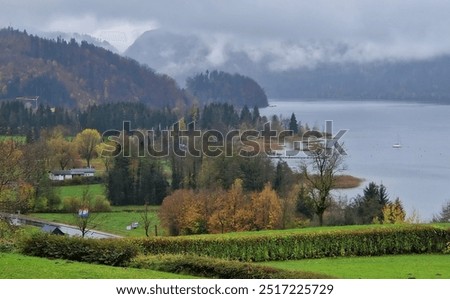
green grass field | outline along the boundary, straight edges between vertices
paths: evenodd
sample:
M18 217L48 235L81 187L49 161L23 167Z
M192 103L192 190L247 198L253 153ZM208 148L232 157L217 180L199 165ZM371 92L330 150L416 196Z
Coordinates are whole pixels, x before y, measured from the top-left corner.
M341 278L387 279L403 279L410 278L429 279L433 278L446 279L450 278L450 255L436 254L425 254L421 255L406 255L370 257L347 257L299 260L293 261L288 261L266 262L261 264L286 270L308 271L335 276Z
M189 278L195 277L151 270L115 267L75 262L63 260L51 260L43 258L32 257L11 253L0 253L0 279L30 279L34 278L43 279L80 279L84 278L97 279L166 279Z
M14 135L10 136L8 135L0 135L0 142L8 140L12 140L22 144L25 144L26 142L26 136L18 135Z
M90 195L96 197L94 196L101 195L105 195L105 189L103 185L101 184L92 184L90 185L84 185L64 186L56 187L56 193L60 195L61 199L63 199L69 197L76 197L80 198L86 190L88 190Z

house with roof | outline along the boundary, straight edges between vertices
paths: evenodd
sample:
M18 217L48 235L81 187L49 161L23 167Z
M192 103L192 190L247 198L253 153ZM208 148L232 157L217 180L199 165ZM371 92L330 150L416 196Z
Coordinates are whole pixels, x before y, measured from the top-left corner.
M61 181L68 180L72 179L76 177L93 177L95 174L95 169L93 168L74 168L76 169L64 170L55 170L50 172L49 174L49 178L54 181Z
M65 235L59 227L57 226L47 224L43 226L41 230L44 232L55 235Z

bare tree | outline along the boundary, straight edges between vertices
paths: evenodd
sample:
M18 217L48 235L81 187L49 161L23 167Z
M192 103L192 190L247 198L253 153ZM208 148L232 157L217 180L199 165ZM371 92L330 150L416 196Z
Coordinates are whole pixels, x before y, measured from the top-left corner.
M323 226L323 214L330 206L332 202L332 196L331 192L334 187L336 182L336 175L346 169L343 163L343 156L339 151L332 148L326 148L321 145L319 145L309 152L309 160L301 165L302 173L309 191L309 196L314 213L319 217L319 225Z
M437 214L433 215L432 222L450 222L450 201L449 201L443 205L440 213L436 215Z
M93 208L93 203L92 196L89 192L89 188L85 188L83 191L81 200L76 205L74 209L74 216L75 224L80 231L83 239L87 233L93 229L95 229L98 224L96 221L98 214L94 213Z
M149 211L148 202L145 202L144 206L144 210L140 213L140 216L143 222L145 233L148 238L149 236L149 231L151 223L151 219Z

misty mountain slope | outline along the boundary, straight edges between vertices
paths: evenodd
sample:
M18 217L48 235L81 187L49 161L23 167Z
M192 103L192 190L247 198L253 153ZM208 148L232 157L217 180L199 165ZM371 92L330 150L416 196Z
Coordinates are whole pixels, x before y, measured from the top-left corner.
M73 38L79 43L85 41L89 43L98 47L101 47L111 52L119 54L119 50L108 42L104 40L101 40L88 34L70 33L58 31L56 32L37 32L36 36L39 36L43 38L56 40L56 39L60 38L64 40L69 41Z
M209 52L208 47L197 37L193 35L181 35L161 30L152 30L144 33L125 51L124 55L132 58L151 67L159 72L169 74L183 85L187 77L199 72L206 70L210 65L207 60L207 56Z
M0 99L12 99L25 96L38 96L41 102L53 105L85 108L89 105L123 101L144 103L152 107L168 107L183 106L189 103L189 96L181 90L173 79L166 75L161 75L131 59L125 58L106 50L84 42L79 44L73 40L68 42L61 39L53 40L44 39L9 28L0 30Z
M268 93L277 97L287 98L291 97L315 98L384 99L450 103L450 56L442 56L430 60L401 62L383 62L360 64L356 63L338 64L322 64L313 69L303 70L294 70L269 74L260 78L259 82L264 86Z
M343 44L329 45L298 45L293 42L283 43L285 47L295 49L304 60L300 62L291 57L283 57L288 51L256 49L257 56L256 60L252 52L231 43L222 45L219 50L193 34L177 34L159 30L154 30L145 33L126 51L126 55L146 64L159 71L163 71L176 79L180 85L184 85L186 78L207 70L216 69L232 73L236 72L251 77L259 83L271 98L329 98L372 99L426 101L450 103L450 56L442 56L420 60L379 60L361 63L348 59L351 48ZM323 57L322 61L307 61L311 57L315 57L314 51L320 52ZM223 61L220 65L213 59L214 55L219 55ZM339 57L347 58L339 62Z
M222 52L214 50L214 45L209 44L200 37L193 34L183 34L171 32L160 29L155 29L144 33L125 51L125 55L149 66L159 72L166 73L177 80L180 86L184 86L187 78L209 70L217 69L231 73L237 73L246 75L260 73L260 66L253 63L246 53L239 51L234 51L231 47L226 50L226 64L220 64L221 56Z

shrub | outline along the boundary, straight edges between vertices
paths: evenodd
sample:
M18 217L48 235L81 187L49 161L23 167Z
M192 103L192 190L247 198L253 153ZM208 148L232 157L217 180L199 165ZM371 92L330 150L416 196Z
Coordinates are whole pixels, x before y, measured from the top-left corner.
M25 254L40 257L64 259L83 262L94 263L116 266L124 265L137 255L138 251L136 246L123 239L85 239L74 237L58 236L40 233L36 233L21 240L19 247L20 251Z
M15 247L15 245L13 241L12 240L4 239L0 239L0 253L3 252L10 252L14 251Z
M164 255L148 256L140 255L132 260L129 266L137 268L142 268L181 274L186 274L210 278L231 279L292 279L333 278L330 276L308 272L282 270L250 263L245 263L234 261L230 261L206 257L202 257L189 255Z
M95 212L109 212L111 211L111 207L110 203L106 197L98 195L94 197L93 210Z
M15 250L17 241L23 234L24 232L22 228L20 227L12 224L9 219L5 218L0 215L0 252L11 252Z
M88 198L84 201L82 198L72 197L66 197L63 201L63 211L72 213L76 213L81 207L87 206L91 211L96 212L110 212L111 210L110 202L103 196L98 195L93 199Z
M143 252L150 254L188 254L244 261L255 261L288 260L343 256L372 256L388 254L433 253L442 253L447 243L450 239L450 230L444 230L436 228L423 226L406 226L402 227L383 228L349 231L269 235L237 236L225 238L219 235L206 238L182 237L172 237L141 239L133 240L141 247Z
M448 242L446 247L443 252L446 254L450 254L450 242Z
M77 212L81 203L81 200L75 197L68 197L63 199L63 211L72 213Z

